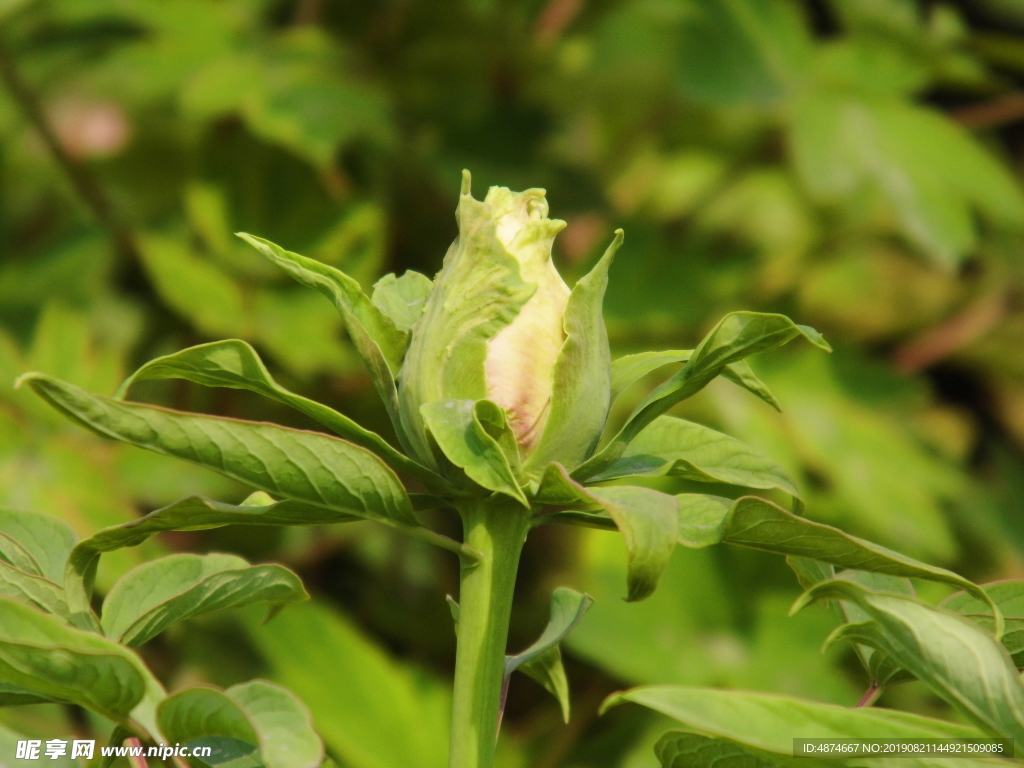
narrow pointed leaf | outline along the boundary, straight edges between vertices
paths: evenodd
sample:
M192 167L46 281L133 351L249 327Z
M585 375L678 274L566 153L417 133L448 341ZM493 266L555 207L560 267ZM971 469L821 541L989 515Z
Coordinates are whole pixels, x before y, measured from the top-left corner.
M568 686L558 645L580 621L593 602L593 597L562 586L553 592L551 600L551 614L549 622L538 640L519 654L505 657L505 676L519 669L534 679L554 695L560 704L564 720L568 723L570 706Z
M357 281L330 266L285 250L267 240L239 232L240 237L298 282L321 292L333 303L341 315L352 340L367 366L374 384L385 404L397 431L401 434L401 423L398 417L395 377L401 366L408 341L407 333L397 328L391 319L387 316L366 297Z
M551 694L558 701L564 722L568 724L570 717L570 695L568 681L563 664L560 646L556 644L535 656L520 666L519 670L535 681Z
M507 455L501 444L501 438L496 439L480 420L475 401L449 399L426 404L420 408L426 425L440 449L453 464L463 470L470 479L487 490L502 493L520 502L525 506L529 505L516 477Z
M422 314L426 300L433 287L432 281L423 274L410 270L398 277L392 273L383 276L374 286L371 301L379 310L389 318L399 331L409 331Z
M78 540L70 526L64 521L49 515L4 507L0 507L0 559L27 573L45 577L53 581L60 581L68 554Z
M541 438L526 464L527 473L538 473L551 461L556 459L569 469L574 468L592 454L603 432L611 402L611 361L608 337L603 315L603 303L608 281L608 271L623 239L623 230L617 230L614 239L596 266L573 287L562 322L566 336L554 368L552 394L549 415Z
M104 601L101 625L105 635L130 647L140 646L175 622L213 612L260 602L268 603L273 610L286 604L308 598L299 578L287 568L274 564L251 566L241 557L221 554L198 555L182 553L168 556L140 565L127 573L114 585Z
M686 363L693 354L693 350L666 350L643 352L618 358L612 365L612 390L611 397L612 403L631 385L647 374L663 366L674 363ZM781 406L767 386L753 371L744 359L724 367L720 375L747 390L773 407L776 411L781 411Z
M795 610L819 599L839 599L853 601L872 618L869 622L843 625L833 633L831 640L845 639L870 645L889 654L898 664L913 674L972 721L992 734L1018 739L1024 738L1024 691L1015 666L1006 650L988 633L962 616L946 612L911 598L872 591L851 581L839 578L817 584L805 593L794 606Z
M984 734L972 726L939 720L901 711L867 707L850 708L778 694L683 686L643 686L611 695L602 706L602 712L626 702L639 704L676 720L684 725L705 735L730 741L756 756L773 763L814 765L815 761L793 760L793 736L812 738L922 738L983 738ZM907 757L906 764L921 768L943 764L938 759ZM972 768L981 768L988 760L964 762ZM858 764L883 766L888 761L882 760L877 763L860 760Z
M682 494L677 497L679 520L676 534L679 544L691 547L705 547L722 542L794 557L802 557L845 568L896 577L917 578L949 584L964 589L987 605L989 614L995 618L995 627L1001 634L1003 618L997 607L981 588L954 572L924 563L868 541L850 535L836 528L795 515L762 498L747 496L730 503L726 499L698 494ZM558 465L552 465L541 484L538 499L545 493L543 503L571 505L586 497L591 505L571 510L559 510L541 519L609 529L610 518L596 495L619 487L583 489L563 476L559 478Z
M122 402L91 394L75 386L42 374L27 374L21 378L53 406L96 433L163 454L184 459L260 489L355 516L408 525L418 525L406 492L391 469L368 450L327 435L269 424L190 414L157 407Z
M37 696L75 703L99 713L117 722L126 722L130 716L156 735L151 708L163 695L163 690L134 653L103 637L68 626L60 620L13 601L0 598L0 685L10 685Z
M755 373L746 360L740 360L724 367L720 375L754 395L769 405L778 412L782 411L782 406L767 386Z
M587 480L602 473L621 456L630 442L647 426L671 407L699 391L728 365L735 363L757 353L777 347L801 336L819 348L829 350L827 343L814 329L796 324L784 315L737 312L728 315L707 335L681 370L657 388L636 407L624 426L602 451L575 470L572 476L579 480Z
M375 433L365 429L348 417L322 404L288 391L274 380L254 349L242 340L226 340L196 346L148 362L123 383L115 398L123 399L135 382L153 379L181 378L206 386L245 389L290 406L322 424L346 440L371 451L380 457L393 469L414 477L435 492L446 493L452 490L449 484L437 474L408 458Z
M774 768L773 764L749 753L733 742L681 731L670 731L661 737L655 746L655 752L663 768Z
M771 503L756 497L743 497L734 504L723 540L732 544L784 554L806 557L846 568L900 577L925 579L960 587L986 602L1001 632L1002 614L981 588L954 572L926 564L876 544L850 535L836 528L799 517Z
M90 598L98 560L102 553L136 545L153 535L165 531L184 531L205 530L231 525L316 525L354 521L362 518L293 500L266 503L260 506L226 504L195 496L186 498L127 523L102 530L77 545L69 557L65 579L65 587L73 622L84 627L101 629L90 608Z
M591 483L631 476L659 477L667 475L680 477L701 482L724 483L759 489L779 489L795 498L800 496L798 490L782 468L777 463L734 438L702 425L669 416L661 416L653 422L632 441L618 460L603 472L591 478Z

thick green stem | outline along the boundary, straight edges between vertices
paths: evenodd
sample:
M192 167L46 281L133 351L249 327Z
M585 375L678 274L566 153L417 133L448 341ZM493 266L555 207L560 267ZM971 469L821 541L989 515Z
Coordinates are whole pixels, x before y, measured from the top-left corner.
M530 513L514 501L493 498L468 500L459 506L463 520L465 544L481 554L477 561L464 560L461 573L458 639L449 758L449 768L492 768L495 756L506 646L512 601L520 553L530 526Z

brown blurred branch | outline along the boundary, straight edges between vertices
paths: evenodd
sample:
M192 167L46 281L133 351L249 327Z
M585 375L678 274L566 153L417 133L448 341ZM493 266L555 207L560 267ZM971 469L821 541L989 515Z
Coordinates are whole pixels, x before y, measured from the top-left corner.
M538 17L535 26L535 39L542 48L550 47L558 40L575 19L583 8L585 0L550 0Z
M0 35L0 78L24 116L37 132L48 150L70 181L75 191L90 210L100 225L106 229L117 251L123 256L131 260L137 260L138 253L132 233L117 217L109 199L92 172L86 165L68 153L48 120L39 98L24 80L15 58L2 35Z
M1013 92L992 100L953 109L948 113L952 118L970 129L982 129L996 127L1024 119L1024 92Z
M314 25L319 23L321 19L324 7L324 0L299 0L296 9L294 21L295 25Z
M983 294L954 315L925 331L917 337L900 346L894 354L894 362L901 372L909 374L925 369L966 346L988 332L1004 317L1007 308L1005 291L1000 289Z

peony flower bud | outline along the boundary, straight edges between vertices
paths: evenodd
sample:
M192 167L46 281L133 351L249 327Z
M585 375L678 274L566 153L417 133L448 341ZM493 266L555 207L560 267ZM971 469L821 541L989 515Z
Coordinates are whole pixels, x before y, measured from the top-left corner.
M548 206L543 190L531 190L517 195L501 188L492 188L488 195L496 220L496 237L519 264L521 278L536 285L535 293L522 307L513 321L502 329L489 341L485 363L486 397L506 410L510 426L524 456L533 450L542 435L551 404L554 366L566 337L563 319L570 291L552 262L551 251L554 235L565 226L564 222L547 218Z
M450 248L419 321L411 330L411 341L399 379L399 406L411 449L419 460L438 466L420 414L420 406L444 399L491 400L504 409L523 458L539 444L550 411L555 365L566 338L563 321L570 291L550 260L554 236L566 225L562 221L549 219L544 190L535 189L519 192L493 186L482 202L470 195L467 173L457 213L460 235Z

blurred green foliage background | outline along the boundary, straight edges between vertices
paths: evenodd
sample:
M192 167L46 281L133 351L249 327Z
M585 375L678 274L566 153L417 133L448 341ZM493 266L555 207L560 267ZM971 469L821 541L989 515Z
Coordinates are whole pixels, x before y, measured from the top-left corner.
M0 0L0 383L35 368L108 395L137 364L201 341L238 336L258 346L280 381L386 433L386 419L328 301L281 276L231 234L243 229L335 265L369 286L384 272L413 268L432 276L453 236L460 169L471 169L478 197L487 185L548 188L553 215L569 221L555 256L570 281L589 268L619 225L627 239L614 268L605 311L616 352L689 347L727 310L782 311L825 332L837 351L829 358L794 346L754 363L785 406L781 416L727 383L710 387L680 412L761 447L789 470L809 500L808 515L979 580L1024 576L1024 200L1024 3L1017 0L236 0ZM170 687L203 679L224 686L258 675L281 681L305 699L334 759L344 768L443 768L454 640L444 596L458 587L452 555L365 523L319 530L230 529L172 536L104 560L100 588L144 557L168 551L228 551L295 567L315 597L263 626L247 612L195 622L149 643L142 652ZM615 535L547 526L527 543L513 624L512 649L529 644L546 620L549 590L563 584L589 591L598 602L567 642L574 717L563 727L555 702L527 678L514 680L504 726L503 765L539 768L639 768L657 765L649 745L663 729L650 714L624 707L599 720L595 709L606 693L633 683L672 682L769 689L852 705L867 684L849 652L818 653L832 622L825 610L785 618L798 586L780 558L732 549L678 551L655 596L639 605L622 602L624 549ZM0 387L0 503L59 515L83 536L194 492L237 503L249 490L186 465L93 437L7 385ZM245 393L162 383L138 386L137 397L176 407L315 428L300 416ZM56 704L1 711L1 724L44 737L104 727ZM883 704L954 716L915 682L886 694ZM629 408L653 385L635 385ZM454 516L433 521L457 535Z

